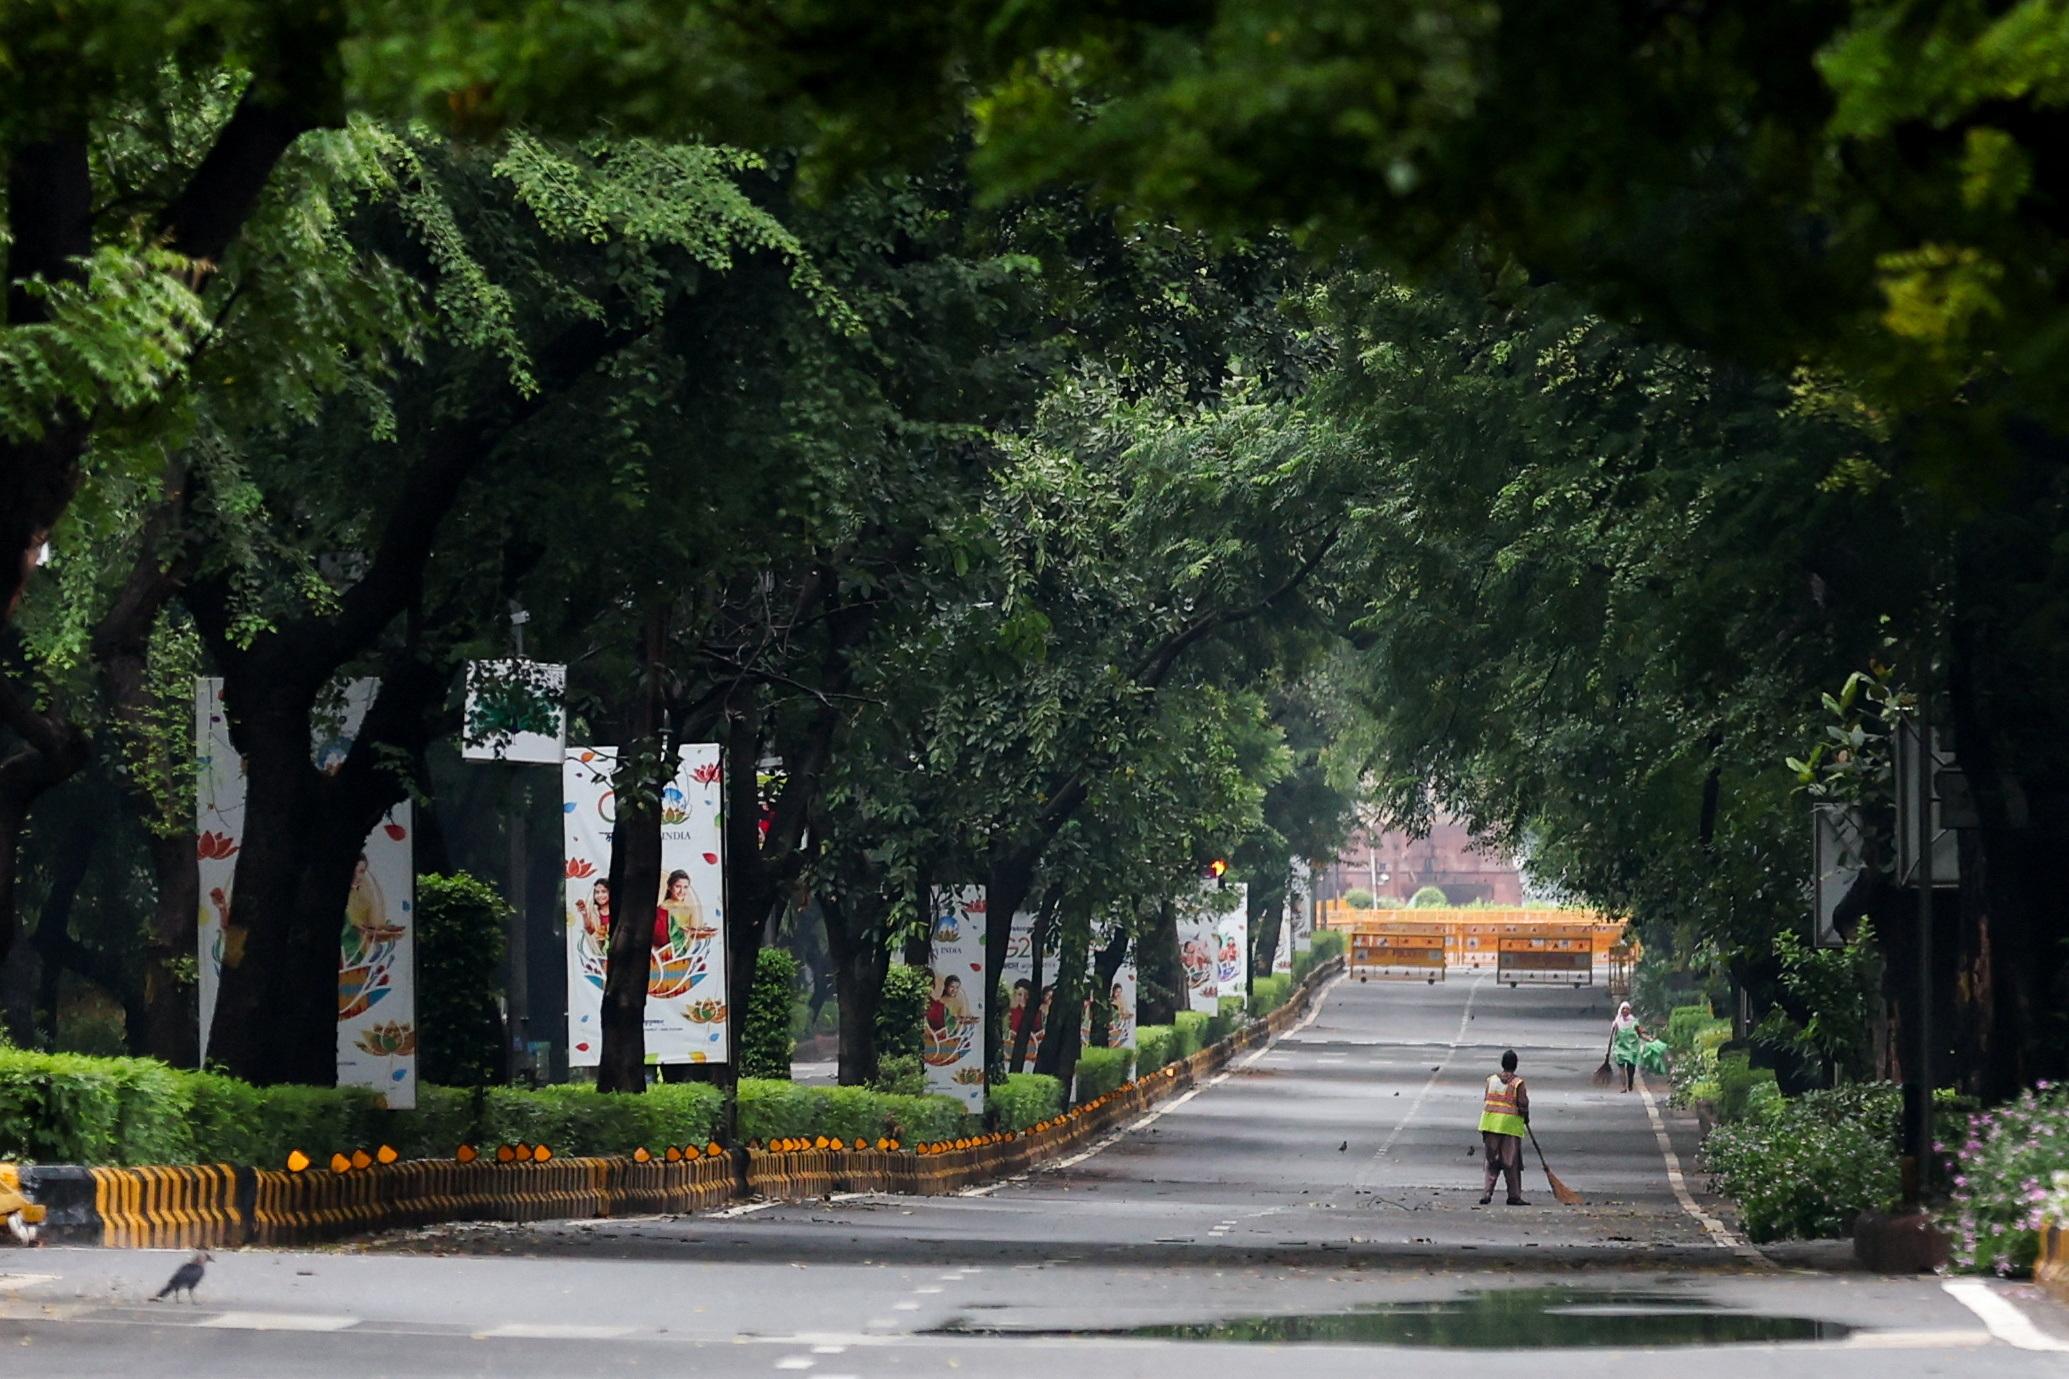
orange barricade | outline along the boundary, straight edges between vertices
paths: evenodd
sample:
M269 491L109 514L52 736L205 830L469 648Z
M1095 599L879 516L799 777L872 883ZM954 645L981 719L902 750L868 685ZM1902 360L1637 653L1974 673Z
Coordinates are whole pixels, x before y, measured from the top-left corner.
M1374 976L1395 980L1424 980L1431 984L1447 979L1449 938L1444 925L1399 923L1359 927L1349 933L1347 971L1364 981Z
M1590 925L1517 925L1497 938L1496 980L1514 988L1524 983L1587 986L1594 983L1595 944Z

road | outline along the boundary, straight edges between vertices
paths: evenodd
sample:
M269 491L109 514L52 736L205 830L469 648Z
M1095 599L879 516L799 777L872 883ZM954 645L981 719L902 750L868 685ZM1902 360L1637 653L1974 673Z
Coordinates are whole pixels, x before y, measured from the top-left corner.
M698 1217L435 1229L329 1251L228 1253L215 1262L194 1306L142 1302L178 1261L172 1254L58 1249L0 1254L0 1348L32 1362L13 1372L58 1375L546 1375L600 1372L847 1376L1025 1373L1030 1363L1076 1375L1253 1376L1262 1366L1320 1375L1439 1375L1465 1364L1528 1365L1533 1375L1599 1375L1610 1365L1671 1365L1680 1379L1762 1372L1838 1379L1988 1372L2003 1379L2069 1373L2069 1314L2027 1287L1868 1277L1845 1269L1843 1249L1752 1250L1689 1170L1693 1133L1651 1096L1593 1088L1608 1011L1600 992L1506 988L1457 973L1444 986L1338 982L1303 1026L1103 1145L1031 1178L940 1200L864 1196L807 1205L752 1204ZM1588 1197L1585 1207L1557 1206L1533 1162L1524 1207L1478 1206L1477 1111L1481 1080L1511 1046L1533 1088L1534 1124L1557 1173ZM1456 1347L1544 1348L1525 1360Z

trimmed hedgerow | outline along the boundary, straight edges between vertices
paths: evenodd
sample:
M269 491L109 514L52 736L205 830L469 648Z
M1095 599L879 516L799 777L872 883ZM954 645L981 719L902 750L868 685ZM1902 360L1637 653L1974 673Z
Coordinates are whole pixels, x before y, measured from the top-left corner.
M1114 1090L1128 1081L1131 1075L1134 1051L1126 1048L1089 1048L1081 1051L1076 1068L1076 1097L1079 1102L1087 1101Z
M1063 1108L1063 1086L1057 1077L1041 1074L1017 1073L1008 1075L1003 1084L992 1087L987 1098L987 1106L999 1130L1018 1131L1060 1114Z
M772 1079L742 1079L739 1085L739 1133L742 1140L765 1143L777 1138L838 1138L850 1143L859 1138L870 1144L883 1137L907 1143L949 1138L973 1131L976 1122L954 1099L937 1095L894 1095L863 1087L804 1086Z
M1146 1073L1165 1066L1176 1058L1176 1035L1173 1025L1138 1025L1137 1030L1137 1067L1140 1073Z

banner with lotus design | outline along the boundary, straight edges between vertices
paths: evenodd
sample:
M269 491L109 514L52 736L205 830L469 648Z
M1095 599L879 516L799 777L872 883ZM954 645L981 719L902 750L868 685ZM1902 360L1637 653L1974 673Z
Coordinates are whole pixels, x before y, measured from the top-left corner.
M372 1088L390 1110L416 1107L416 1032L414 1004L414 874L412 806L407 799L393 806L369 834L355 865L340 923L336 1063L338 1085ZM205 676L196 687L198 932L200 1053L204 1066L222 967L241 960L244 935L234 918L233 891L237 855L241 852L245 803L243 762L231 741L222 680ZM358 679L334 687L318 702L311 755L319 770L334 772L342 766L378 689L378 680Z
M654 901L644 1031L647 1062L664 1064L724 1062L730 1058L723 914L724 895L721 850L722 772L717 744L682 745L676 776L663 793L661 890ZM610 887L616 748L569 748L563 763L564 857L570 1066L598 1066L601 1050L601 1008L613 903Z
M973 1112L982 1112L985 1092L984 1029L987 1008L986 955L986 891L982 885L936 889L932 893L929 995L920 1036L927 1091L954 1097Z

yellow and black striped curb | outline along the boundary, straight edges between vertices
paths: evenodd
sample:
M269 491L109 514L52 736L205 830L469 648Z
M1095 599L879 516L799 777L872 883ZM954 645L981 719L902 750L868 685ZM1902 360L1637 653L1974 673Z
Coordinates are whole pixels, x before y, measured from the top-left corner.
M226 1164L116 1168L0 1164L0 1192L15 1192L45 1210L48 1239L120 1247L285 1246L451 1221L519 1221L695 1212L749 1195L803 1201L847 1191L936 1196L1024 1172L1088 1144L1282 1032L1300 1018L1322 981L1340 969L1340 960L1322 965L1273 1013L1206 1048L1021 1132L985 1134L915 1149L837 1148L728 1150L675 1161L618 1156L557 1158L542 1162L415 1160L340 1172L271 1170Z

